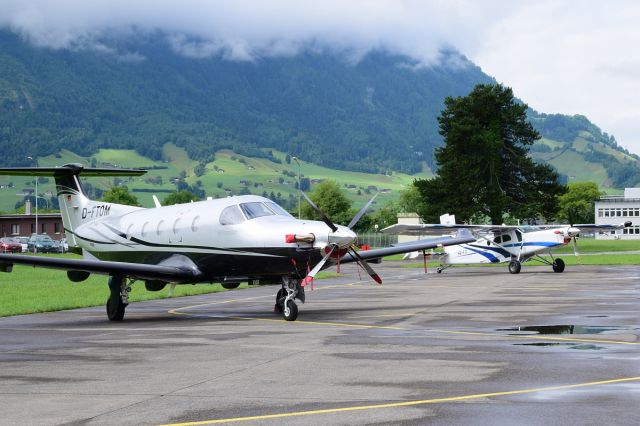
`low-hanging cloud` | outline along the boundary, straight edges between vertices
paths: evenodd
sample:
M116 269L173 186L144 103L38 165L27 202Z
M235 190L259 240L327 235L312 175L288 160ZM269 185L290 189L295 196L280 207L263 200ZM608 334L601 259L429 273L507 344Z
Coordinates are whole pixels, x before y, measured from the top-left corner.
M499 1L479 3L472 1L434 1L364 0L309 2L290 0L235 0L230 2L202 0L164 1L142 0L4 0L0 5L0 25L18 33L35 45L58 49L88 49L103 50L108 46L107 38L122 35L160 32L166 35L171 46L177 53L196 58L220 56L230 60L249 61L262 57L295 55L303 48L314 47L362 54L377 49L408 55L426 65L437 60L441 49L454 46L463 49L488 20L507 13Z

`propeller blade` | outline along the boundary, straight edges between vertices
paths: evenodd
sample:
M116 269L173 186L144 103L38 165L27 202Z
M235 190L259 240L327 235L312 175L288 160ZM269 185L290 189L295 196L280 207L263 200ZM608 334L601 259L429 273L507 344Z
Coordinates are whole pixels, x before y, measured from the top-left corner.
M378 195L380 193L376 193L366 204L354 217L350 222L347 227L350 229L352 229L365 213L375 199Z
M319 263L314 266L314 267L301 282L301 286L303 287L310 283L318 272L320 271L328 259L332 254L336 247L335 245L331 247L329 252L325 254L325 255Z
M371 277L371 278L379 284L382 284L382 280L380 277L367 262L363 259L362 258L353 247L350 247L351 253L356 257L358 265L360 265Z
M307 193L302 192L302 194L306 200L311 206L318 214L323 222L334 232L336 232L338 229L334 223L323 213L320 209L306 194Z

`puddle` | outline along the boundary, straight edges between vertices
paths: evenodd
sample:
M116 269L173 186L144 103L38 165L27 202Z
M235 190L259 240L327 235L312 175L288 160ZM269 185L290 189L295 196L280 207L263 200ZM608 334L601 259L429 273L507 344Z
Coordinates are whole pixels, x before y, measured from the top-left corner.
M546 347L550 346L555 347L564 347L568 349L581 350L600 350L605 349L604 347L590 344L584 344L564 343L555 343L539 342L534 343L517 343L513 346L529 346Z
M501 329L497 329L496 331L527 332L536 333L542 335L578 334L598 334L613 331L627 331L638 330L638 327L624 326L592 326L570 325L546 325L544 326L520 326Z

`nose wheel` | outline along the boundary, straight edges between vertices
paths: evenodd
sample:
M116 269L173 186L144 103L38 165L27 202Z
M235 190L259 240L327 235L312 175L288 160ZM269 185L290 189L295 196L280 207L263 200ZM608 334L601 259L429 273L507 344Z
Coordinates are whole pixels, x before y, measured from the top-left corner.
M304 289L301 285L301 280L288 277L283 277L283 281L282 288L277 292L276 301L274 308L274 312L281 313L286 321L296 321L298 314L298 307L294 300L297 299L304 303L305 299Z

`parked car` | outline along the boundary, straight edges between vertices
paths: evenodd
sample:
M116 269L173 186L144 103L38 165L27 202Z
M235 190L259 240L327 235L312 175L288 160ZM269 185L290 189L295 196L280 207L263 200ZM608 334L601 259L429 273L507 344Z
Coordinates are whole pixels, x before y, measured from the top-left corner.
M15 239L21 244L22 248L22 253L27 252L28 248L28 243L29 237L23 236L15 237Z
M28 242L28 252L49 253L53 253L58 252L54 242L50 236L41 234L37 235L33 233Z
M0 239L0 251L3 253L7 253L9 252L14 253L18 253L22 252L22 245L16 238L4 237Z

